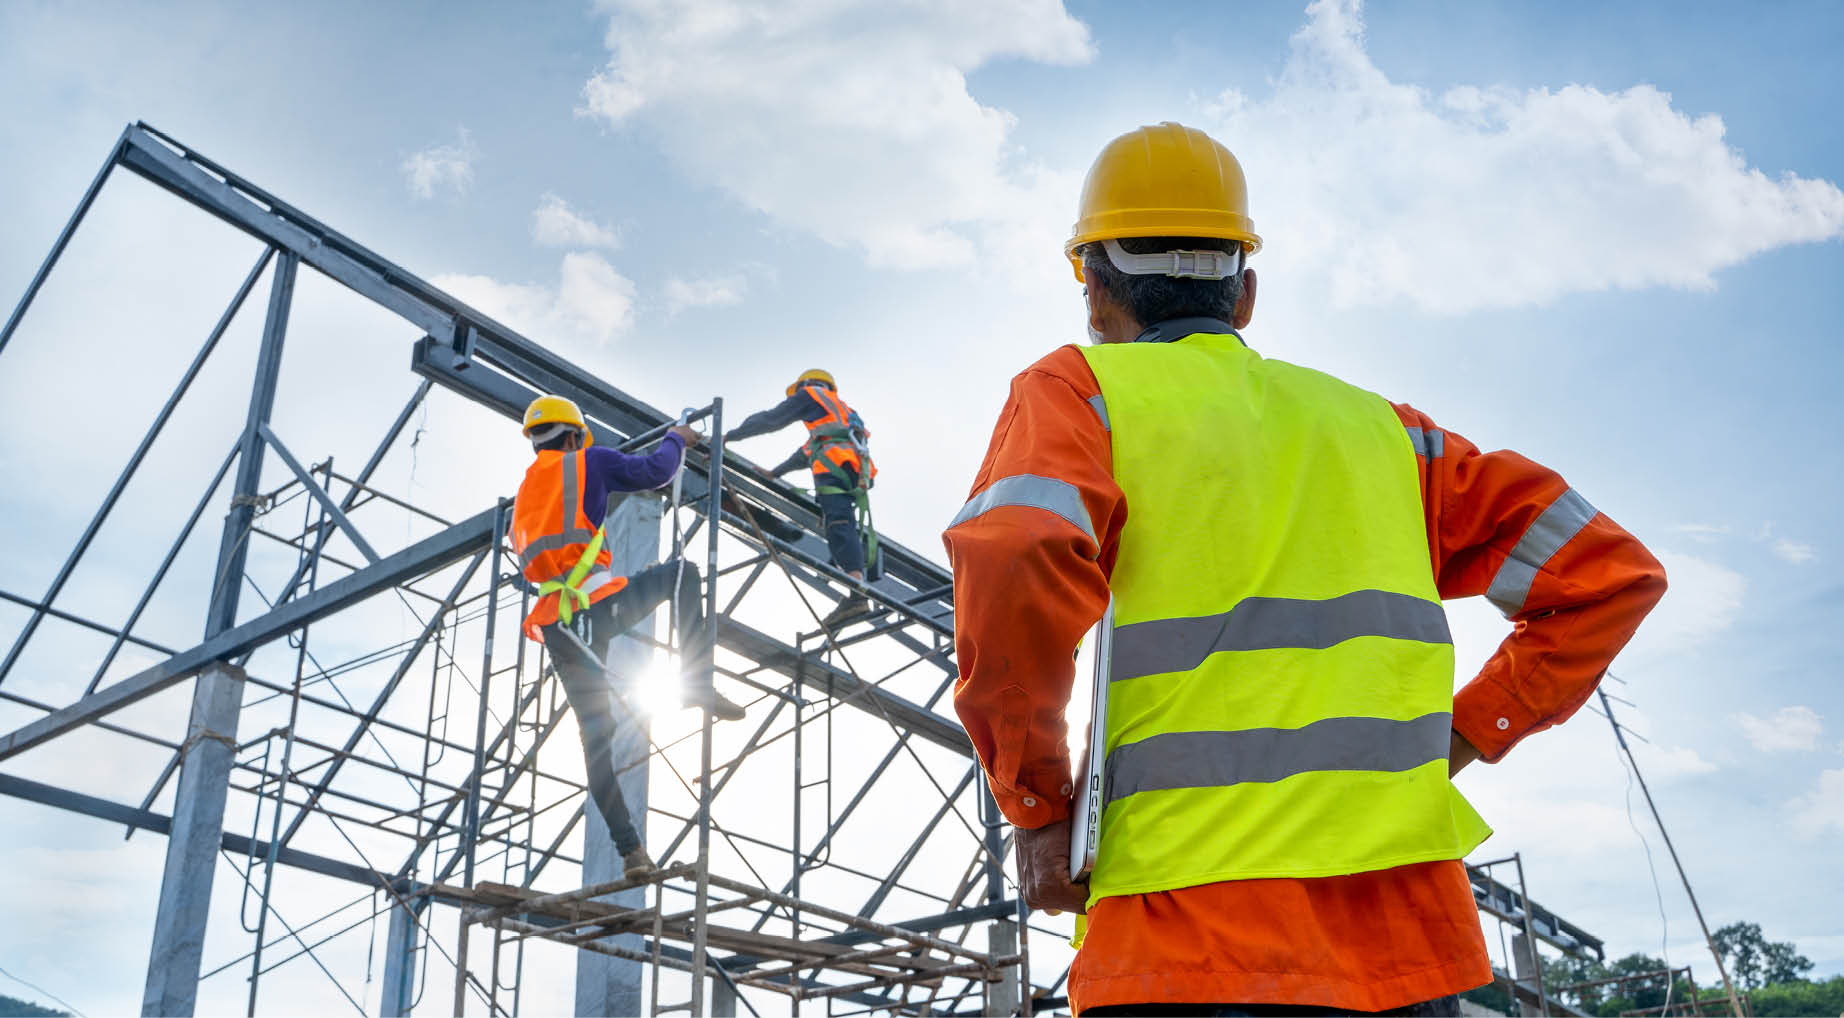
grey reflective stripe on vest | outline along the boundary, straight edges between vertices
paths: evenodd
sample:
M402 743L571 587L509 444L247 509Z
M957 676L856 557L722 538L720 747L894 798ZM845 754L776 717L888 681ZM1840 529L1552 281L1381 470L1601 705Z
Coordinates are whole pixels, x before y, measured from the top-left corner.
M1597 510L1571 487L1538 516L1518 542L1489 585L1485 596L1508 617L1523 609L1535 577L1545 563L1573 538L1596 515Z
M1105 430L1112 431L1104 397L1100 394L1088 398L1087 401L1098 416Z
M1379 590L1364 590L1324 600L1247 597L1229 611L1211 616L1153 620L1118 627L1114 633L1110 682L1150 675L1191 671L1216 652L1274 649L1324 649L1354 638L1368 636L1442 644L1451 642L1447 619L1440 604L1407 595Z
M1032 474L1023 474L999 479L965 504L948 527L948 530L992 510L1006 506L1022 506L1040 509L1057 515L1078 527L1092 540L1098 541L1088 512L1078 489L1068 482Z
M1440 458L1444 451L1444 432L1438 429L1424 429L1418 426L1407 426L1406 430L1414 448L1416 455L1426 458Z
M1301 773L1331 771L1400 772L1448 758L1452 713L1439 711L1406 721L1366 717L1328 718L1297 729L1263 728L1233 731L1170 732L1119 746L1107 755L1107 804L1141 792L1276 782Z

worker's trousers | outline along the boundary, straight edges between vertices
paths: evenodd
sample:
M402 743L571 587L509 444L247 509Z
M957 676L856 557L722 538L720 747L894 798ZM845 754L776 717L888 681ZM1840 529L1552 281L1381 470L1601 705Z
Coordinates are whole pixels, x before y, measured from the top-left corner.
M1284 1018L1360 1014L1365 1013L1413 1018L1441 1018L1460 1014L1458 996L1449 995L1381 1012L1352 1012L1347 1009L1307 1005L1200 1003L1166 1003L1131 1005L1111 1005L1082 1009L1083 1016L1208 1016L1212 1018Z
M639 624L671 596L677 578L682 672L695 682L710 682L708 639L702 626L703 612L698 568L686 561L681 572L676 559L634 573L620 592L576 613L569 627L595 657L587 660L574 642L552 632L563 627L561 622L545 627L545 642L578 723L585 754L588 792L607 825L617 849L625 856L643 843L620 790L613 752L618 719L639 723L630 709L634 703L633 676L614 676L603 669L611 640Z
M823 492L816 495L821 511L824 531L833 564L845 572L863 572L865 565L863 538L859 530L855 512L857 500L850 494Z

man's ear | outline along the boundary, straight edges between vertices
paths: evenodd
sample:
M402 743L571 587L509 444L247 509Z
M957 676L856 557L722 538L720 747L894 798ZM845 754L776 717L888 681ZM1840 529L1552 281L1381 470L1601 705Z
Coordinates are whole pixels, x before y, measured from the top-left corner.
M1243 290L1234 310L1233 326L1238 329L1246 328L1252 320L1256 297L1257 283L1255 271L1251 268L1243 270L1242 278Z
M1091 334L1100 334L1104 331L1103 306L1101 299L1094 284L1085 280L1083 293L1088 312L1088 324Z

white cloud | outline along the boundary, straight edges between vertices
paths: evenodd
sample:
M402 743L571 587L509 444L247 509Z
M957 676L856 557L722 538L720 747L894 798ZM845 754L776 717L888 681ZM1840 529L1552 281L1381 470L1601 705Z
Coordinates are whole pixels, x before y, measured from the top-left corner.
M1747 739L1760 752L1808 751L1816 749L1822 732L1822 717L1807 706L1796 705L1781 709L1768 719L1762 719L1746 713L1738 714L1736 719Z
M1774 541L1771 547L1774 554L1782 560L1792 564L1803 564L1813 560L1816 556L1816 549L1812 545L1783 538Z
M439 189L448 189L457 194L465 193L471 185L473 178L472 164L479 154L467 127L459 127L457 131L457 141L453 144L436 145L414 153L403 161L400 167L412 195L419 199L433 198Z
M1701 543L1711 543L1731 533L1731 528L1726 525L1687 523L1670 528L1673 532L1681 533Z
M508 326L548 345L581 349L608 342L631 328L634 315L635 285L594 252L571 252L562 257L557 285L507 283L486 276L458 274L438 275L432 282Z
M1703 643L1732 625L1742 609L1748 582L1740 573L1705 559L1669 550L1654 550L1665 568L1670 582L1668 592L1640 628L1628 652L1632 656L1677 653Z
M579 215L558 195L546 192L541 198L539 204L532 212L532 238L538 245L577 248L612 248L618 246L618 235L614 230Z
M1459 85L1437 93L1391 80L1365 52L1359 0L1315 0L1270 97L1254 100L1232 89L1204 109L1214 133L1237 153L1251 177L1252 216L1269 243L1263 257L1295 271L1324 272L1332 300L1343 306L1408 303L1439 314L1546 303L1566 293L1657 286L1709 288L1716 272L1771 248L1844 236L1844 193L1830 181L1761 173L1727 142L1719 115L1691 116L1673 107L1670 95L1644 83L1612 93L1581 85L1525 90Z
M981 104L968 92L966 74L996 59L1015 58L1060 65L1084 63L1095 53L1087 28L1054 0L955 0L943 3L866 6L831 0L772 3L741 0L682 6L635 0L608 0L610 63L584 86L582 113L619 125L642 124L681 167L779 222L813 232L830 243L862 249L873 265L925 267L966 262L975 252L981 228L1012 220L1032 185L1032 167L1019 167L1007 138L1015 120L1008 112Z
M1787 803L1793 815L1793 824L1796 830L1809 835L1818 835L1830 828L1844 834L1844 768L1821 771L1817 787Z
M1718 769L1717 765L1704 757L1696 750L1688 746L1670 747L1657 747L1641 743L1633 749L1642 763L1646 776L1656 780L1661 780L1712 773Z
M691 307L734 305L744 298L747 288L747 279L740 275L729 276L691 280L673 278L667 281L664 290L669 315Z

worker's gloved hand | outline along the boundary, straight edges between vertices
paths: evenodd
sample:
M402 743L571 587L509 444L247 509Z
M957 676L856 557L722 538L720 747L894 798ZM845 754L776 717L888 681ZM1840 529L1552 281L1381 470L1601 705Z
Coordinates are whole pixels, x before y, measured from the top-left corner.
M675 425L668 429L668 433L676 435L680 438L687 449L695 448L703 441L703 435L686 425Z
M1022 894L1028 906L1054 914L1064 911L1085 913L1088 896L1087 885L1074 883L1069 878L1070 864L1069 853L1071 820L1065 819L1036 829L1018 829L1014 838Z

